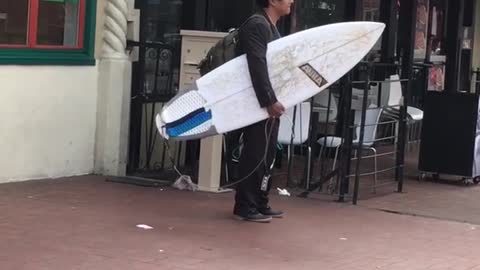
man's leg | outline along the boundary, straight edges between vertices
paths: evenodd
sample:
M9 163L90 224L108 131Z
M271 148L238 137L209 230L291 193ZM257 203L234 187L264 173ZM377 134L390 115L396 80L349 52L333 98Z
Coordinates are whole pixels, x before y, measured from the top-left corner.
M270 138L268 142L268 151L267 158L266 162L268 171L264 173L270 176L266 190L259 189L257 199L257 208L262 214L267 215L274 217L282 217L284 212L278 211L274 211L269 205L269 200L268 196L272 185L272 180L271 176L273 168L272 164L273 164L276 154L276 150L277 142L279 127L279 119L269 120L267 128L270 133L271 128L271 134ZM272 168L272 170L269 169Z
M262 121L245 128L243 135L243 147L240 159L239 170L239 175L241 179L248 177L238 184L236 191L235 201L234 214L247 220L256 221L269 221L272 217L263 215L258 212L257 206L261 183L264 173L264 163L262 160L265 154L266 145L265 130L265 125L267 121Z
M238 174L238 165L234 163L238 163L238 159L234 156L236 148L238 147L240 138L243 130L241 128L240 130L236 130L225 134L226 152L225 156L227 160L225 161L228 167L228 171L230 179L239 179Z

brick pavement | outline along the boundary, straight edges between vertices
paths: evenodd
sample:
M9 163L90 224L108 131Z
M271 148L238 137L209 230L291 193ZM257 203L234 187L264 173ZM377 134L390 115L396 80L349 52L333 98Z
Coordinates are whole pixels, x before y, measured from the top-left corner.
M376 269L401 270L430 269L480 270L480 261L476 251L480 246L480 226L450 221L386 213L359 206L326 202L321 200L273 196L274 205L287 211L287 217L268 224L258 224L239 222L230 218L233 194L216 194L181 192L166 188L144 188L136 186L105 182L103 177L85 176L66 179L38 181L0 185L0 269L16 270L113 269L117 270L152 269L210 269L327 269L331 270L340 269L367 270ZM146 224L152 226L152 230L138 229L136 224Z

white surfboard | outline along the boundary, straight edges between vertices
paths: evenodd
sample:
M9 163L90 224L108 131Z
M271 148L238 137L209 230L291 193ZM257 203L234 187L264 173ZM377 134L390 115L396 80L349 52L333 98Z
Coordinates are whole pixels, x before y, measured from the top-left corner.
M355 66L371 49L380 37L385 27L384 23L370 22L346 22L322 26L295 33L269 43L267 51L267 61L269 76L278 101L288 108L310 98L326 88L339 79ZM183 140L196 139L227 132L238 129L268 118L268 114L265 109L260 107L253 88L247 65L246 56L242 55L226 63L198 79L195 84L196 88L191 90L180 93L165 105L161 113L156 116L156 124L160 134L166 139Z

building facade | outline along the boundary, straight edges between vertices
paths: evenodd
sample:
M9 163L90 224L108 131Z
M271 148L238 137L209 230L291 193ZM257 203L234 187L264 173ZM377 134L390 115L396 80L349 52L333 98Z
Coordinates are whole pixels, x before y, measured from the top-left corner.
M190 0L2 0L0 5L0 96L2 121L0 127L0 182L95 173L114 175L136 174L145 171L162 171L168 165L162 164L167 159L161 139L156 137L151 115L160 109L162 104L180 90L179 77L181 62L182 29L212 32L225 32L240 25L255 9L255 1ZM474 91L475 77L472 72L480 68L480 16L475 16L480 6L476 0L296 0L293 14L279 21L279 29L283 35L324 24L353 20L385 21L387 29L382 39L365 60L389 63L400 62L405 55L405 48L412 47L412 63L423 64L425 87L413 89L416 94L428 91ZM190 164L194 171L200 142L190 142L174 148L178 152L175 162Z

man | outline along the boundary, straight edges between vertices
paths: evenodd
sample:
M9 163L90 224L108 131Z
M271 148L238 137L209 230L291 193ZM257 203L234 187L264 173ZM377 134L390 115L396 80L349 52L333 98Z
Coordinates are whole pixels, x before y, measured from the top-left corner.
M260 106L268 112L270 118L247 127L243 131L243 147L239 167L241 178L247 178L237 186L234 210L234 214L238 219L256 222L268 222L274 217L283 217L282 211L274 211L269 205L268 195L271 185L269 177L271 166L274 160L278 134L279 118L285 110L282 104L278 102L269 79L266 59L267 43L281 37L275 25L279 18L290 13L293 0L255 0L260 9L258 13L249 18L239 31L241 52L246 54L250 74L255 92ZM262 161L267 151L266 159Z

